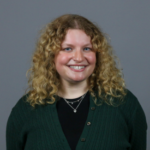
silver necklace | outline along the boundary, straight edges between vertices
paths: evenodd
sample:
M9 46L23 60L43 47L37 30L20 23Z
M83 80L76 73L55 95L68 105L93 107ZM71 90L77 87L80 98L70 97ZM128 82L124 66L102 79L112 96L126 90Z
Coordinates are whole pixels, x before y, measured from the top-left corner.
M74 113L76 113L78 108L85 96L87 92L82 96L81 97L79 100L73 102L76 102L80 100L80 101L76 108L74 108L69 104L72 102L68 102L65 98L63 98L68 105L72 108Z
M69 103L72 104L76 103L80 101L82 97L79 99L74 101L70 101L66 100L68 104Z

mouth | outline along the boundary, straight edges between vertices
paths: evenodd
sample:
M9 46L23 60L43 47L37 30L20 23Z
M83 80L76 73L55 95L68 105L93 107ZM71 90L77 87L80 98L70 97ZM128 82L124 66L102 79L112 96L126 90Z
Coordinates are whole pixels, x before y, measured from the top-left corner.
M67 66L72 70L78 72L80 72L85 70L86 66Z
M68 66L71 68L78 70L85 68L87 66Z

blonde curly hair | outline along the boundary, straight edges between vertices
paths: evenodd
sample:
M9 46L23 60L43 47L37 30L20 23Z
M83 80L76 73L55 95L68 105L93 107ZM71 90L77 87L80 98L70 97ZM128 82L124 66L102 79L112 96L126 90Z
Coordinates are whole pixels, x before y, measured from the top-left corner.
M113 54L113 50L108 41L106 37L99 28L91 22L85 18L81 16L72 14L67 14L57 18L47 25L42 31L39 39L37 43L35 51L33 55L33 59L32 67L26 72L30 74L28 80L29 88L27 101L34 107L37 104L41 105L42 104L52 104L56 101L56 97L58 92L58 88L60 85L60 79L58 74L55 68L54 59L55 55L59 52L61 48L61 44L65 37L66 33L68 29L79 29L84 31L87 35L91 37L91 41L93 48L96 53L96 65L94 71L89 78L88 82L89 86L89 90L90 94L94 97L94 101L97 105L100 104L97 99L94 91L97 91L99 97L107 103L113 106L113 100L116 96L119 100L123 100L123 97L126 95L125 84L124 80L122 76L121 69L118 69L116 63L116 58Z

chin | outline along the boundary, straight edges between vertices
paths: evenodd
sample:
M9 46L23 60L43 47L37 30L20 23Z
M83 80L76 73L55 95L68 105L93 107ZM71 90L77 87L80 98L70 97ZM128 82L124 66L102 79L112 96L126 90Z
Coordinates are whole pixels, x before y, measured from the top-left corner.
M74 79L70 80L70 82L77 83L77 82L81 82L87 79L83 78L85 79L81 78L83 79Z

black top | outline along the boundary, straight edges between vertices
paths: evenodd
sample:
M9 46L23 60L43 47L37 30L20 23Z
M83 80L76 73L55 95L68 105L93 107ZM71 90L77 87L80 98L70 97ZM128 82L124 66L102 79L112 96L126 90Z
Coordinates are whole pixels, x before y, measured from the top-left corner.
M66 103L64 99L60 97L60 99L57 103L57 108L59 120L63 131L70 146L72 150L75 150L77 144L82 132L85 125L85 124L87 117L89 109L89 100L90 94L91 93L87 92L84 98L77 109L77 111L78 112L74 113L72 108ZM76 108L79 103L80 102L76 102L76 103L70 105L74 108ZM79 99L82 97L77 97L79 98L71 99L67 99L67 101L74 101Z

